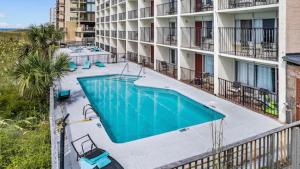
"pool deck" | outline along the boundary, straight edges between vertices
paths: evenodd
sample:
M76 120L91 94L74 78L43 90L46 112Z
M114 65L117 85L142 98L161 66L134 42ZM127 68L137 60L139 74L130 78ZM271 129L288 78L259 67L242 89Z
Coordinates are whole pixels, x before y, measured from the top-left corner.
M104 68L99 68L95 66L88 70L84 70L79 67L77 71L67 74L61 81L61 85L63 89L71 89L71 98L64 103L65 111L70 114L68 122L69 124L66 129L65 168L78 169L79 165L77 161L75 152L70 145L70 141L89 133L91 137L99 147L106 150L126 169L150 169L155 168L200 154L211 150L212 146L211 122L206 123L190 127L183 133L178 130L137 140L125 143L115 143L111 141L104 128L97 125L100 121L95 114L88 114L94 119L90 121L83 121L82 108L89 103L77 80L78 77L113 74L119 74L126 63L120 63L116 64L109 64ZM135 85L172 89L205 105L209 106L213 105L215 110L225 115L223 123L223 146L258 134L283 125L278 122L278 121L237 105L191 86L146 68L142 75L143 77L135 82ZM133 63L129 63L129 72L125 71L125 74L137 75L140 69L139 65ZM61 106L57 106L54 111L61 114ZM214 123L221 123L219 121Z

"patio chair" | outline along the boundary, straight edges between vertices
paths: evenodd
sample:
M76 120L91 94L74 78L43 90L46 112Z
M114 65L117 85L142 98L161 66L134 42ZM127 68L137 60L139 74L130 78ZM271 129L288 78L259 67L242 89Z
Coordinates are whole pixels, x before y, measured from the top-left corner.
M232 96L239 96L241 91L241 82L238 82L236 81L232 83L232 87L230 89L229 87L229 92L231 92Z
M91 65L91 63L87 58L84 62L83 67L83 69L90 69Z
M94 142L91 138L89 134L87 134L71 142L72 146L74 149L77 155L77 161L79 158L79 161L81 169L123 169L123 167L113 158L109 155L109 153L102 149L98 148Z
M163 61L160 62L161 70L162 71L167 73L169 69L167 62Z
M75 62L71 61L70 63L69 61L69 70L73 72L74 71L77 69L77 66Z
M105 64L100 61L96 61L95 64L97 66L101 68L101 67L105 67Z

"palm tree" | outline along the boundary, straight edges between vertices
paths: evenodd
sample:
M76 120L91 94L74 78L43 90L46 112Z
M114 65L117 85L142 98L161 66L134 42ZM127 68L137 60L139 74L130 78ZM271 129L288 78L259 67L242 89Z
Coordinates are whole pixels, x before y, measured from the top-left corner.
M28 33L28 37L32 50L40 51L39 52L46 57L51 58L52 55L58 45L58 42L63 39L63 35L62 31L56 29L54 25L42 25L38 26L32 26Z
M55 60L46 58L39 54L39 52L31 53L27 56L21 61L17 64L16 69L14 73L17 79L17 82L19 87L19 91L21 96L25 96L31 98L39 98L43 99L47 98L49 93L49 89L53 84L54 80L59 79L64 75L67 70L69 61L68 57L66 55L62 55Z

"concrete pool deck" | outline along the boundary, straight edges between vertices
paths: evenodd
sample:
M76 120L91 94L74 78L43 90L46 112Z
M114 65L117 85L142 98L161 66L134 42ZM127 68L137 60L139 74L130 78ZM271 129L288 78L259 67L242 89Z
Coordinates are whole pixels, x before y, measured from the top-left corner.
M89 102L77 80L78 77L113 74L119 74L126 63L118 63L116 64L109 64L104 68L99 68L94 66L88 70L84 70L79 67L77 71L67 74L61 81L61 85L63 89L71 89L71 98L64 103L65 112L70 114L66 131L65 168L79 168L75 152L70 145L70 141L74 140L86 134L90 134L91 137L99 147L106 150L126 169L150 169L155 168L200 154L211 150L212 146L211 122L205 123L190 127L184 133L178 130L137 140L125 143L115 143L111 141L104 128L98 125L100 121L95 114L88 114L94 117L91 121L83 121L82 108ZM146 68L142 75L143 77L135 82L135 85L172 89L200 103L208 106L213 104L215 110L225 115L223 122L223 146L258 134L283 125L271 118L254 112L191 86ZM133 63L129 63L129 72L125 71L125 74L133 75L137 75L140 69L139 65ZM54 111L59 114L62 108L58 105Z

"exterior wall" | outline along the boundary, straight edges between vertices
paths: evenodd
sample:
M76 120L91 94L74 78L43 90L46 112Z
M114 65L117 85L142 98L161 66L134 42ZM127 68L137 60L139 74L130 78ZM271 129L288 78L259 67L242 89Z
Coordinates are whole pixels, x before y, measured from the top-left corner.
M286 9L287 7L286 18L286 22L287 32L286 30L287 36L287 53L299 53L300 51L300 18L299 20L300 12L300 1L298 0L287 0L286 2L287 4Z

